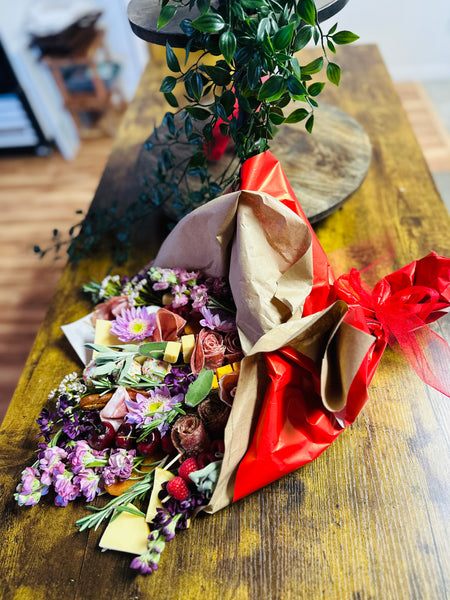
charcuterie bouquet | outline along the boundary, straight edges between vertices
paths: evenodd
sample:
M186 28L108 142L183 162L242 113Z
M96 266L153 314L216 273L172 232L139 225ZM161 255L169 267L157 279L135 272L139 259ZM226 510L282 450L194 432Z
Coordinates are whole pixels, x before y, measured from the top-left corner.
M76 349L86 364L82 374L69 374L52 393L38 420L43 439L35 463L24 470L15 496L20 505L33 505L49 492L60 507L79 497L96 505L77 524L81 531L108 522L99 546L135 554L130 566L144 574L157 570L164 546L180 530L186 529L199 512L215 512L315 459L355 420L368 398L368 387L387 343L402 352L423 380L449 396L428 349L432 343L448 356L448 345L427 326L450 309L450 260L432 253L381 279L371 290L355 269L337 279L277 160L268 151L248 160L241 171L241 190L220 197L185 216L164 241L155 259L137 274L129 277L107 276L101 283L91 282L84 287L95 303L92 315L64 329L76 347L82 337L86 347Z

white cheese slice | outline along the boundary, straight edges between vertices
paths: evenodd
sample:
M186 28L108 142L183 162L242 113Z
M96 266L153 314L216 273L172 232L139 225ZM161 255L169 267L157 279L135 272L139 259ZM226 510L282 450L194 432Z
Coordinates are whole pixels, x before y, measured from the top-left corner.
M144 517L132 514L124 511L119 514L115 519L110 521L100 540L99 545L103 550L112 550L125 552L133 554L140 555L146 552L148 536L150 532L149 527ZM129 503L127 507L136 508L133 504Z
M157 508L163 508L162 504L159 499L158 495L162 488L162 484L174 478L174 475L169 471L159 468L155 468L154 482L150 499L146 516L146 521L151 522L154 518L156 516Z
M122 344L122 342L115 336L110 333L110 330L112 325L112 321L97 319L95 326L95 344L99 345L108 346Z

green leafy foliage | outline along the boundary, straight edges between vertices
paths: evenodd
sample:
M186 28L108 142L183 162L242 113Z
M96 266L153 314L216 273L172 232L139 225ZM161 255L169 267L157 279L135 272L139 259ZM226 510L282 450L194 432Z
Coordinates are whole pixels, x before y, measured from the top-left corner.
M166 43L166 64L169 72L161 83L160 90L172 111L167 113L163 121L164 131L156 129L143 146L157 156L157 165L150 182L143 181L142 196L127 209L127 214L119 216L114 206L92 212L71 229L68 253L71 258L77 259L94 249L101 237L113 241L118 263L127 256L130 245L129 233L132 224L162 205L170 204L179 218L228 189L238 187L240 166L250 157L267 150L280 125L304 121L305 129L311 133L314 123L314 110L318 105L317 99L326 83L314 81L325 66L328 81L336 85L340 83L341 71L334 59L336 47L356 41L359 37L348 31L338 31L336 23L326 32L322 31L314 0L224 0L218 3L207 0L162 0L157 28L162 28L170 22L180 9L197 9L195 18L182 20L181 29L187 37L185 63L181 64L170 44ZM208 151L212 148L214 136L228 134L234 143L235 157L227 163L219 176L211 174L208 161ZM320 53L313 61L302 60L302 51L312 39ZM59 233L53 237L54 247L58 249L64 244ZM301 108L285 110L292 101L304 103ZM182 147L189 148L180 161L176 149ZM192 49L199 50L198 58L188 61ZM44 256L48 250L35 246L35 252ZM204 59L209 56L217 57L214 65Z

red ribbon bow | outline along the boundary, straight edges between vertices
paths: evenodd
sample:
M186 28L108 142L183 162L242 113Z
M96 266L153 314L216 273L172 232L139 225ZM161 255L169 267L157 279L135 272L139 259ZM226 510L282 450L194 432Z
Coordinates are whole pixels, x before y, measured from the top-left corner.
M353 308L360 307L365 315L366 323L371 333L405 357L421 379L445 395L450 396L449 372L450 358L450 351L446 342L426 325L438 318L450 308L449 287L450 260L431 253L426 257L382 279L372 290L362 281L360 272L355 269L337 279L333 285L337 297L343 300Z

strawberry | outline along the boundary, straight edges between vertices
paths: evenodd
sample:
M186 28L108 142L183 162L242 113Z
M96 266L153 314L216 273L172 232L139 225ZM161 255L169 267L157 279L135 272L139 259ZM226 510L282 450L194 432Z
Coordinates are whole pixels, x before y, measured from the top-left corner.
M190 496L190 492L184 479L180 476L176 476L167 483L166 491L177 500L180 501L186 500Z
M185 460L180 466L178 470L178 474L188 483L192 480L189 478L189 474L198 470L199 467L195 458L192 457Z

